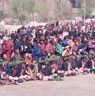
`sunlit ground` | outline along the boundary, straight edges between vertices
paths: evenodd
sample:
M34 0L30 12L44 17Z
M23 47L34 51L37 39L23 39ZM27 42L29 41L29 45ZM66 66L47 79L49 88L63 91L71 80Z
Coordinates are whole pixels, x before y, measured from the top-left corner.
M65 76L64 81L31 81L27 82L17 85L11 85L1 86L0 89L0 96L95 96L95 76L94 74L91 74L87 75L83 75L71 77L66 77Z

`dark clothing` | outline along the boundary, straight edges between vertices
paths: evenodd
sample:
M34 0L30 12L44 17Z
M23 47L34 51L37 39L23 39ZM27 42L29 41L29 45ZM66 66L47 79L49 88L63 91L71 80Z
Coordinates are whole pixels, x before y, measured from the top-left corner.
M80 59L76 61L78 65L78 68L81 68L82 67L82 63L81 59Z
M78 68L78 65L76 61L72 61L71 63L72 69L74 69Z
M61 67L63 69L61 70L68 71L68 63L64 61Z
M22 56L27 53L26 49L27 51L27 43L25 42L21 42L20 45L20 49L19 47L20 51L21 56Z
M14 49L19 49L21 44L19 43L21 42L16 40L14 43Z
M13 77L17 76L15 77L19 77L21 73L22 68L21 67L17 67L15 76Z
M42 68L41 72L46 76L48 76L52 74L52 69L50 64L49 64L44 67L46 68Z
M34 46L32 53L34 59L38 61L39 59L42 55L41 48L37 46Z
M86 65L86 68L92 68L92 63L91 59L89 59Z
M64 47L68 46L68 40L63 40L62 43L63 48Z
M32 53L33 49L33 47L32 43L28 42L26 44L27 47L26 52L28 53Z

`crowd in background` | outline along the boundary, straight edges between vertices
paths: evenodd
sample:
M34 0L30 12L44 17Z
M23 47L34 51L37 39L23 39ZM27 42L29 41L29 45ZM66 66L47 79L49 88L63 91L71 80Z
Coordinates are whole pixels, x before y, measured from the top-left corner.
M48 24L44 26L31 26L27 28L23 26L19 29L17 31L10 33L9 35L7 31L0 34L0 84L16 84L31 80L63 80L63 78L61 77L68 76L73 76L81 74L95 73L95 25L95 21L91 21L87 23L80 21L81 22L71 23L73 22L63 24L59 24L59 22ZM64 33L69 33L65 37Z

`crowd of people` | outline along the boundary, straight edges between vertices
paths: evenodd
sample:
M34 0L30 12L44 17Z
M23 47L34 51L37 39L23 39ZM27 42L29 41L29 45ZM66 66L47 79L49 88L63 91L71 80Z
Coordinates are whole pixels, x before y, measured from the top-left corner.
M53 23L45 25L46 26L31 26L27 28L23 26L19 29L17 31L10 33L9 35L7 31L0 34L0 83L1 85L10 84L17 84L21 83L25 81L36 80L51 80L49 81L55 80L59 81L63 80L64 75L65 76L73 76L82 74L95 73L95 25L95 21L91 21L87 23L85 23L81 21L73 23L71 22L62 24L58 22ZM65 37L64 33L69 33Z

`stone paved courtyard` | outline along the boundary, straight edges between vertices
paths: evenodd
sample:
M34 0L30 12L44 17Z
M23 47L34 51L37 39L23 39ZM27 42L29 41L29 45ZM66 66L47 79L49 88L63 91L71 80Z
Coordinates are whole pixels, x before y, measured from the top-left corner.
M83 75L72 77L66 77L65 76L64 81L32 81L23 83L19 85L11 85L1 86L0 89L0 96L95 96L95 75L90 74L88 75Z

